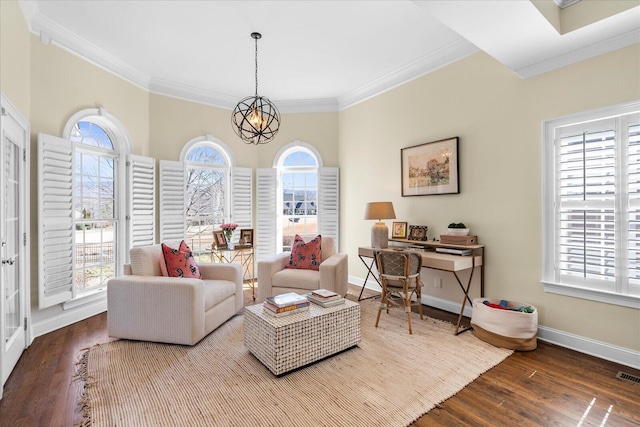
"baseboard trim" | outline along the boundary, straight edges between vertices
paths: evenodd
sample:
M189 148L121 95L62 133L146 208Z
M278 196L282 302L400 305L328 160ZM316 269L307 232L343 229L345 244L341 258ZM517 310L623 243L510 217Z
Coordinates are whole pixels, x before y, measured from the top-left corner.
M637 369L640 369L640 352L617 346L544 326L538 326L538 338L543 341L617 363ZM457 314L460 312L461 304L456 302L430 296L423 296L422 299L423 304ZM365 288L375 291L381 291L380 287L374 279L367 280ZM364 281L362 278L350 276L348 283L362 286ZM464 316L471 317L472 309L468 303L465 307Z
M77 322L88 318L106 311L107 309L107 300L105 297L104 299L88 304L81 306L76 309L64 311L60 315L52 317L40 322L32 324L32 336L35 338Z
M581 336L543 326L539 326L538 331L538 338L543 341L547 342L597 357L637 369L640 369L640 352L617 346L607 343L594 340Z

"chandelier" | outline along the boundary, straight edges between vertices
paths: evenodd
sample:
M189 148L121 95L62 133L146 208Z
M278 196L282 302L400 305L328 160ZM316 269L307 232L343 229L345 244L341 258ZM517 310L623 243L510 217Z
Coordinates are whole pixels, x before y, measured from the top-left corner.
M232 123L235 132L244 142L255 145L268 143L273 139L279 130L280 116L276 106L267 98L258 95L258 53L257 42L261 37L260 33L255 32L250 35L255 41L255 95L244 98L237 104L232 114Z

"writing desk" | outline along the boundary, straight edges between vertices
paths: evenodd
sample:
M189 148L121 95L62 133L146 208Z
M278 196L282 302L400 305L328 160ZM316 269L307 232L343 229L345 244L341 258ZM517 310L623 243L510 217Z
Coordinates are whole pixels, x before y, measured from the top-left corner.
M460 326L467 300L471 305L472 302L469 296L469 291L476 267L480 267L480 296L484 297L484 245L463 245L443 244L439 242L431 241L418 241L402 239L391 239L390 241L416 246L420 246L423 250L416 249L422 255L422 267L437 270L451 272L456 279L463 293L462 304L454 334L457 335L471 328L464 328L460 331ZM368 270L360 295L359 300L369 275L372 275L376 281L380 284L379 279L372 270L375 265L375 252L381 250L370 247L358 247L358 255ZM470 249L473 255L465 256L434 252L437 247L460 249ZM467 282L464 285L457 272L472 269ZM372 258L371 264L367 264L364 258ZM393 247L388 248L393 250Z
M212 244L211 253L211 261L221 263L232 263L239 261L243 271L243 281L248 282L252 290L252 297L255 301L255 285L254 262L254 247L251 245L236 245L232 248L226 247L217 247Z

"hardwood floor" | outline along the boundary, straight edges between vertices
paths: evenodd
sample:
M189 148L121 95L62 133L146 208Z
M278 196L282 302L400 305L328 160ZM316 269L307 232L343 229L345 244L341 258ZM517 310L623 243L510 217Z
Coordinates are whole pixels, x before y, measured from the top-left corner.
M640 377L640 371L539 341L538 348L532 352L518 352L487 372L460 392L416 421L414 426L564 426L640 426L640 384L614 378L619 370ZM77 404L81 391L80 384L72 381L76 362L82 349L111 340L107 335L106 312L36 339L24 353L5 386L3 398L0 402L0 426L75 426L81 422L81 411ZM425 313L429 316L449 321L457 320L456 315L425 306ZM245 306L252 303L251 290L245 290ZM361 288L350 285L349 293L356 298ZM409 389L406 398L412 398ZM372 294L366 290L366 297Z

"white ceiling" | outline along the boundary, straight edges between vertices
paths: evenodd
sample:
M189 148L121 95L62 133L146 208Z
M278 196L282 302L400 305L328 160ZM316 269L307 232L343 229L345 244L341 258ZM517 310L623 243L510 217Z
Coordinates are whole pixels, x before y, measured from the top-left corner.
M640 7L633 8L561 36L529 0L491 1L402 1L268 1L72 0L21 0L20 4L31 31L39 35L43 42L53 42L152 92L183 98L231 109L239 99L254 94L254 43L250 32L259 31L264 36L258 42L259 94L271 98L282 112L303 111L335 111L346 107L464 57L481 49L525 78L640 41Z

